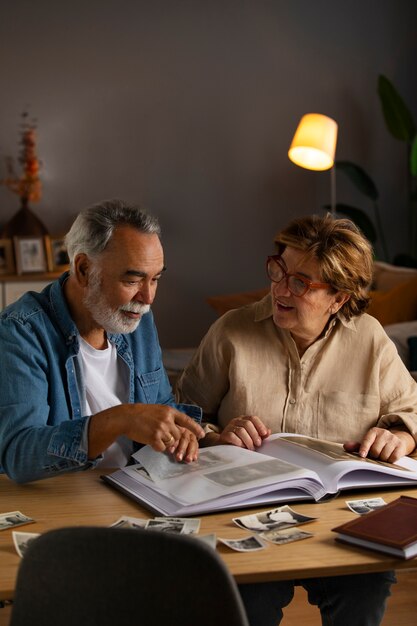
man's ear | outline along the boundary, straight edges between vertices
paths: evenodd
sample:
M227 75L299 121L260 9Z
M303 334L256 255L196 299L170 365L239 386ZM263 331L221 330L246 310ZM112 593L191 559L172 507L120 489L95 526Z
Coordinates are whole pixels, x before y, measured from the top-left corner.
M73 265L74 267L74 275L77 281L81 286L86 287L88 284L88 278L90 266L90 261L88 257L85 253L80 253L75 256Z

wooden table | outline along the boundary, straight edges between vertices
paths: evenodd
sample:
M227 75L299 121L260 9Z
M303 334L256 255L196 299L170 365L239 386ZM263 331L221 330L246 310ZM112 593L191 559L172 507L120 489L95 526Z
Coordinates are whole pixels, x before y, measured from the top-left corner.
M256 582L285 579L381 571L389 569L408 569L417 567L417 560L403 561L377 553L337 543L330 529L341 523L352 519L355 515L346 507L345 499L381 496L388 502L405 493L417 498L417 489L402 489L377 492L352 492L322 504L296 503L292 505L295 510L303 514L318 517L317 521L303 525L303 529L315 533L312 538L279 546L271 544L265 550L251 553L236 553L219 543L217 550L238 582ZM20 531L39 533L58 527L87 525L108 526L124 515L149 518L154 516L124 495L113 489L100 479L103 469L66 474L24 485L18 485L0 474L0 512L19 511L35 519L35 523L15 528ZM13 598L17 571L20 561L13 544L11 528L0 532L0 601ZM217 537L236 538L247 536L247 532L237 527L231 520L240 513L238 511L202 516L200 534L216 533ZM244 514L249 513L260 509L244 510Z

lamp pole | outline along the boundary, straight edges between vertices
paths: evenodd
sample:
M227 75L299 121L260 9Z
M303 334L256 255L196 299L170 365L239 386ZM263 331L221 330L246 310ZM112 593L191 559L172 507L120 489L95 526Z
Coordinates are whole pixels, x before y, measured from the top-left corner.
M331 213L333 218L337 217L336 216L336 169L334 163L330 170L331 188Z

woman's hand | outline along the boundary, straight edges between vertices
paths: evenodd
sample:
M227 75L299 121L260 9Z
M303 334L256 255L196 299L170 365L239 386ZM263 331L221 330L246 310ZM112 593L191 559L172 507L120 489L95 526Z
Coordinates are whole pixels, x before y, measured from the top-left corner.
M415 448L415 442L411 434L405 431L401 431L389 430L376 427L372 427L365 435L361 442L346 442L343 448L348 452L358 452L360 457L365 458L368 456L372 458L391 463L395 463L399 459L404 456L411 454Z
M245 415L232 419L218 436L215 444L228 444L253 450L261 445L263 440L271 434L271 430L264 425L261 419L257 416L249 416Z

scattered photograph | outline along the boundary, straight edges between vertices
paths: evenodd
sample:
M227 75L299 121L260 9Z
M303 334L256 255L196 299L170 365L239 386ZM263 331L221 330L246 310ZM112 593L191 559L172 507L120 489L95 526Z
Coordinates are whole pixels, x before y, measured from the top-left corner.
M350 510L357 514L364 515L374 510L382 507L386 505L386 503L382 497L376 497L378 498L364 499L352 500L346 501L346 504Z
M11 239L0 239L0 275L9 274L15 274L15 268L13 248L12 241Z
M115 528L123 528L140 529L138 528L144 529L146 525L148 520L143 518L137 518L126 516L121 516L117 521L113 523L110 527Z
M0 514L0 531L10 528L34 522L35 520L25 515L19 511L9 512Z
M69 268L69 259L65 243L65 239L64 236L51 236L47 235L45 238L45 245L47 257L48 268L49 272L64 271Z
M38 533L28 533L13 531L12 536L16 551L21 558L23 558L28 547L31 542L35 539L41 535Z
M153 519L148 521L145 527L146 530L156 530L162 532L177 534L182 534L184 527L184 522L175 521L164 518L157 520Z
M165 532L172 532L178 534L194 534L199 532L201 521L199 518L160 517L156 517L152 519L138 518L127 516L123 516L109 526L113 528L124 528L154 530L159 530Z
M37 237L24 236L20 237L14 237L14 243L16 260L17 272L19 274L34 272L42 273L47 271L47 262L43 237Z
M215 532L210 534L204 535L195 535L195 537L202 541L214 549L216 548L217 540Z
M159 522L163 521L167 522L171 522L175 524L183 524L182 534L194 534L199 532L201 521L199 518L190 518L168 517L155 517L154 520Z
M273 529L261 533L260 536L261 538L278 545L280 544L284 544L308 538L313 536L313 534L308 532L303 531L294 528L290 528L286 530Z
M251 515L242 516L238 518L233 518L233 522L240 527L249 530L256 532L264 531L272 529L282 529L316 520L317 518L306 516L298 513L286 504L285 506Z
M255 535L240 539L227 539L219 538L219 541L231 549L240 552L246 552L257 551L265 549L265 545L259 537Z

